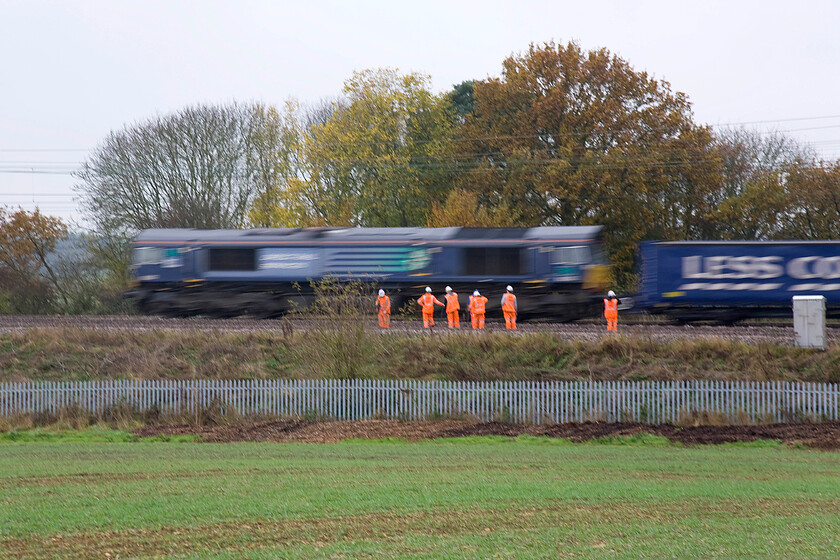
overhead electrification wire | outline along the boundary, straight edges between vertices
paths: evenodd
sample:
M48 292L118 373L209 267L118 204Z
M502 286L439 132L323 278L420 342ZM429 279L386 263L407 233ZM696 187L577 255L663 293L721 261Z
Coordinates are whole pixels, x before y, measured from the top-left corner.
M23 197L64 197L68 197L79 196L73 193L38 193L28 192L26 193L18 192L16 193L0 193L0 197L8 197L12 196Z
M543 157L524 158L520 157L510 157L510 154L496 152L483 154L454 154L442 160L434 161L429 158L423 161L388 162L387 157L333 161L327 166L334 169L343 170L362 168L384 170L415 169L433 169L448 170L456 172L479 168L496 169L513 169L520 167L568 165L571 172L583 172L591 170L650 169L662 168L681 169L719 162L721 158L714 155L670 160L666 158L654 159L635 157L622 158L618 157L606 158L573 158ZM31 168L17 169L0 169L0 174L20 174L73 175L72 171L40 170ZM528 155L542 155L552 150L529 150Z
M497 135L463 138L451 138L446 141L455 142L483 142L503 140L525 140L537 138L552 139L567 137L595 137L601 135L611 135L615 132L622 132L622 130L612 131L604 127L602 123L595 123L594 126L602 128L580 132L574 131L555 132L547 131L541 134L519 135ZM715 124L714 127L719 127L754 124L763 124L800 121L833 119L840 118L840 114L816 117L802 117L768 120L732 122ZM10 148L0 148L0 153L53 152L90 152L90 149L76 148L57 149L43 148L28 148L24 149ZM778 130L758 131L758 134L771 134L840 128L840 124L823 126ZM358 141L347 143L338 141L328 142L321 140L320 144L326 146L345 145L349 144L358 146L375 145L376 141ZM438 142L443 143L439 140L414 140L411 145L420 145ZM676 137L673 130L667 130L661 129L668 138ZM655 133L657 129L652 129L647 132Z
M825 115L823 116L800 117L747 121L737 121L720 123L716 123L715 126L728 126L752 124L765 124L781 122L788 122L814 120L840 119L840 115ZM91 151L91 148L0 148L0 152L86 152Z
M91 149L83 148L54 149L54 148L0 148L0 153L23 152L87 152Z
M0 162L0 174L60 175L65 176L71 175L78 170L82 163L39 160L28 161L10 160ZM591 131L584 132L567 131L558 133L545 132L541 134L525 135L497 135L480 137L448 139L454 143L467 142L482 143L498 141L511 141L541 139L543 145L556 143L559 138L570 137L599 136ZM429 167L461 169L465 167L474 167L482 164L477 158L488 157L486 152L464 152L446 155L443 161L424 163L415 162L408 164L414 167ZM509 166L520 165L537 165L551 162L564 161L579 167L585 167L584 162L588 161L602 169L606 169L605 164L596 160L588 160L550 157L542 159L507 159L504 163ZM828 115L824 116L784 118L780 119L720 123L714 126L727 126L838 119L840 115ZM0 153L39 153L90 152L87 148L0 148ZM656 163L636 158L629 158L621 163L612 162L609 168L624 167L631 165L666 165L671 167L704 163L710 160L694 160L683 162ZM384 164L378 159L371 160L350 160L338 163L337 167L349 167L355 165L366 165L370 167L393 168L403 164ZM840 124L832 125L765 131L758 131L757 134L779 134L840 128ZM840 140L803 141L804 145L813 146L819 145L832 146L838 144ZM534 148L527 150L533 154L548 153L556 151L559 146L551 145L545 148ZM437 140L419 140L411 143L416 146L437 142ZM377 144L372 141L356 141L351 144L361 146ZM663 130L667 138L674 138L673 130ZM834 154L817 154L823 157L834 157ZM610 132L605 130L600 135L608 136ZM342 144L335 142L328 142L323 145ZM499 153L500 158L505 158L504 153ZM73 167L61 168L65 165Z
M824 120L840 118L840 115L827 115L829 116L806 117L785 118L781 119L769 120L745 121L739 122L719 123L714 126L730 126L756 124L766 124L782 122L788 122L812 120Z
M31 169L23 170L6 170L0 169L0 174L23 174L46 175L59 175L72 176L74 172L72 171L58 171L36 170Z

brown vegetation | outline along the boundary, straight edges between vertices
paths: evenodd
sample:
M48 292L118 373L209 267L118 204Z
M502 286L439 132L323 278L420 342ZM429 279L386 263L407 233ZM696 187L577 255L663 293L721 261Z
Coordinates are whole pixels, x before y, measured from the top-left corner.
M121 379L274 378L341 378L470 380L723 380L840 382L840 347L833 345L823 353L765 341L749 343L719 338L679 338L660 340L647 336L597 337L573 340L551 332L532 332L511 336L503 332L448 333L444 336L422 336L415 332L383 334L361 328L323 328L306 330L286 329L247 332L146 330L130 331L66 328L33 329L0 335L0 381Z
M601 438L622 437L649 434L665 437L671 441L686 444L715 444L764 440L774 440L824 449L840 449L840 422L785 424L716 426L708 425L655 425L635 423L599 423L527 425L496 422L479 422L452 420L422 421L404 421L382 420L319 422L307 420L276 421L209 426L181 425L151 425L135 430L136 435L145 436L198 434L203 442L256 441L332 443L350 439L374 439L397 438L415 442L424 439L491 435L513 437L524 435L563 438L576 442L581 442Z

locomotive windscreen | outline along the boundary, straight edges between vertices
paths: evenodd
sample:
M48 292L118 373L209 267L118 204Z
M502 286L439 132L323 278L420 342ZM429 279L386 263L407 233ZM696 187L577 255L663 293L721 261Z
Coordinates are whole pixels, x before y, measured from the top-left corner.
M252 248L210 248L209 253L208 271L256 271L256 251Z

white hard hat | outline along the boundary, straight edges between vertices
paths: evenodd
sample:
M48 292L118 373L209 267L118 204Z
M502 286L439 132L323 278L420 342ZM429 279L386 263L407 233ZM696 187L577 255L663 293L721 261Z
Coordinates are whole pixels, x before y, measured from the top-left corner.
M608 293L608 297L615 297L615 292L611 290Z
M425 290L427 292L432 292L432 289L430 287L426 287Z
M506 287L507 291L512 292L513 290L512 286L509 285Z
M452 290L453 289L449 286L448 285L445 289L446 292L451 292Z
M475 296L479 296L480 294L478 290L475 290L473 294Z
M384 290L382 289L380 289L378 293L380 297L384 296L385 294Z

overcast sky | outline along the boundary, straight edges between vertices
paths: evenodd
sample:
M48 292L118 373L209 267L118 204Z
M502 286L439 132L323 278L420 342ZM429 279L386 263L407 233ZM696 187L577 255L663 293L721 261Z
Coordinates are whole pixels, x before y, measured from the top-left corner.
M332 2L306 1L64 1L0 0L0 205L14 205L76 220L82 219L73 201L71 173L110 131L193 104L256 100L278 105L290 97L306 103L338 95L344 82L354 70L383 67L429 74L435 89L442 92L465 80L498 76L505 57L527 50L530 43L577 41L586 50L604 47L628 61L634 68L670 82L673 89L688 94L697 122L718 125L741 122L762 130L781 130L811 146L825 159L840 159L840 0L690 1L445 1L401 2L350 0Z

